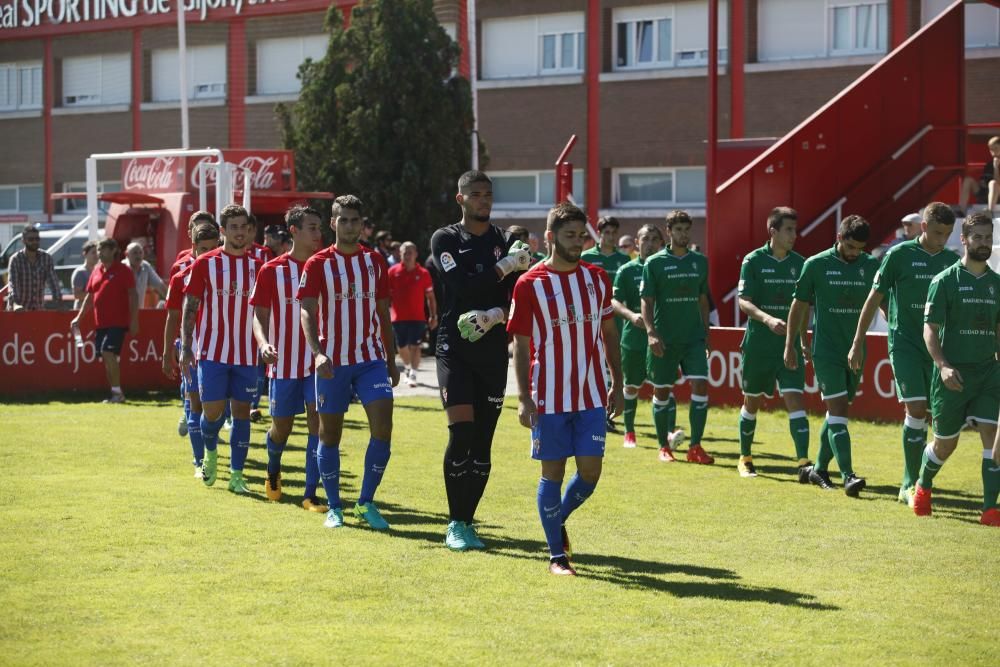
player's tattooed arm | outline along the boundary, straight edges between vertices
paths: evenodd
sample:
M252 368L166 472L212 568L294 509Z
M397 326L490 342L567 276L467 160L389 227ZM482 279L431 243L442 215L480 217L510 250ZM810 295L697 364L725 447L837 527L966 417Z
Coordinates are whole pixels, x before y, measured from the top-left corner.
M201 304L201 299L188 293L184 299L181 324L181 336L182 342L181 365L185 367L192 366L194 362L193 345L193 334L199 308Z
M519 334L514 334L513 341L514 360L519 400L518 415L520 424L526 428L532 428L537 421L537 408L531 395L530 374L530 342L527 336Z
M944 355L940 340L940 324L925 321L923 335L928 352L939 371L942 382L947 388L953 391L962 391L963 381L960 372L949 364Z
M268 340L267 332L269 328L270 316L270 308L259 306L255 306L252 327L254 336L260 351L262 361L267 364L271 364L276 362L278 357L277 349Z
M316 373L321 377L328 379L333 376L331 361L324 353L319 341L317 312L318 308L318 301L316 297L307 297L300 300L300 322L307 342L314 356Z

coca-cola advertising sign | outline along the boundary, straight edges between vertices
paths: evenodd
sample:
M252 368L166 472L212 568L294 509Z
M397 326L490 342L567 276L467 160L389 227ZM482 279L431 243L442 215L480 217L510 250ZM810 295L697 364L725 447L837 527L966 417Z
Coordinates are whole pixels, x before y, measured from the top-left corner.
M150 193L198 191L205 187L213 190L218 179L215 156L182 158L173 157L153 158L139 158L122 161L122 181L124 190ZM249 173L252 191L292 191L294 183L294 163L291 151L273 150L231 150L223 149L223 157L234 180L234 197L242 197L245 175ZM207 166L203 170L198 167L203 163Z
M122 162L122 181L123 189L127 191L136 191L148 193L169 192L183 191L183 163L178 157L158 157L156 158L132 158Z

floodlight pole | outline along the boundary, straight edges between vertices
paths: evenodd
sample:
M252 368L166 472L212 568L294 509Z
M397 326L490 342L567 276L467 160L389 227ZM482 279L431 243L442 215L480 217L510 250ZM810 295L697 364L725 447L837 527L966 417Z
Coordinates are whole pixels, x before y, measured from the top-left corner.
M177 0L177 18L179 85L180 91L181 133L181 149L190 149L188 101L188 91L186 45L186 32L183 0Z
M473 124L471 135L471 169L478 170L479 166L478 104L477 84L478 73L476 31L476 0L468 0L467 19L467 25L466 29L468 49L469 75Z
M709 107L707 137L706 174L706 236L708 249L714 247L712 240L715 236L713 232L715 225L713 220L716 185L716 164L718 113L718 0L709 0L708 52L708 97Z

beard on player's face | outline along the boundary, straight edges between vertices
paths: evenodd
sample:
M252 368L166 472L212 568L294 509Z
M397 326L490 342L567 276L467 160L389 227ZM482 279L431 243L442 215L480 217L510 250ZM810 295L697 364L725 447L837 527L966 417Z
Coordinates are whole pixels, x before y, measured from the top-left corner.
M992 254L992 246L980 246L978 247L968 249L968 255L971 260L982 262L988 260Z

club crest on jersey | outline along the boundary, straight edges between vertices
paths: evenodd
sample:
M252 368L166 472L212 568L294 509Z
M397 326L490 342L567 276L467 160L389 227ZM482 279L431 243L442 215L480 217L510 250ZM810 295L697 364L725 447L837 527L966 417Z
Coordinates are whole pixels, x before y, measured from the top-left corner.
M317 402L319 407L323 407L325 402L325 394L321 393L317 395Z
M791 267L790 272L792 277L795 278L797 275L797 270L795 267Z
M303 272L300 279L299 284L299 289L303 289L305 287L306 283L306 274L307 273Z
M865 275L865 271L863 267L858 269L859 273L859 274L863 279Z
M995 293L995 289L993 286L989 286L988 289L990 295L993 296Z
M440 255L440 261L442 270L446 272L450 271L456 268L456 263L450 252L445 252Z
M596 292L595 287L593 283L588 283L587 285L587 289L588 293L592 296L596 295Z
M502 258L503 254L503 249L499 246L495 246L494 251L495 256L498 261Z

